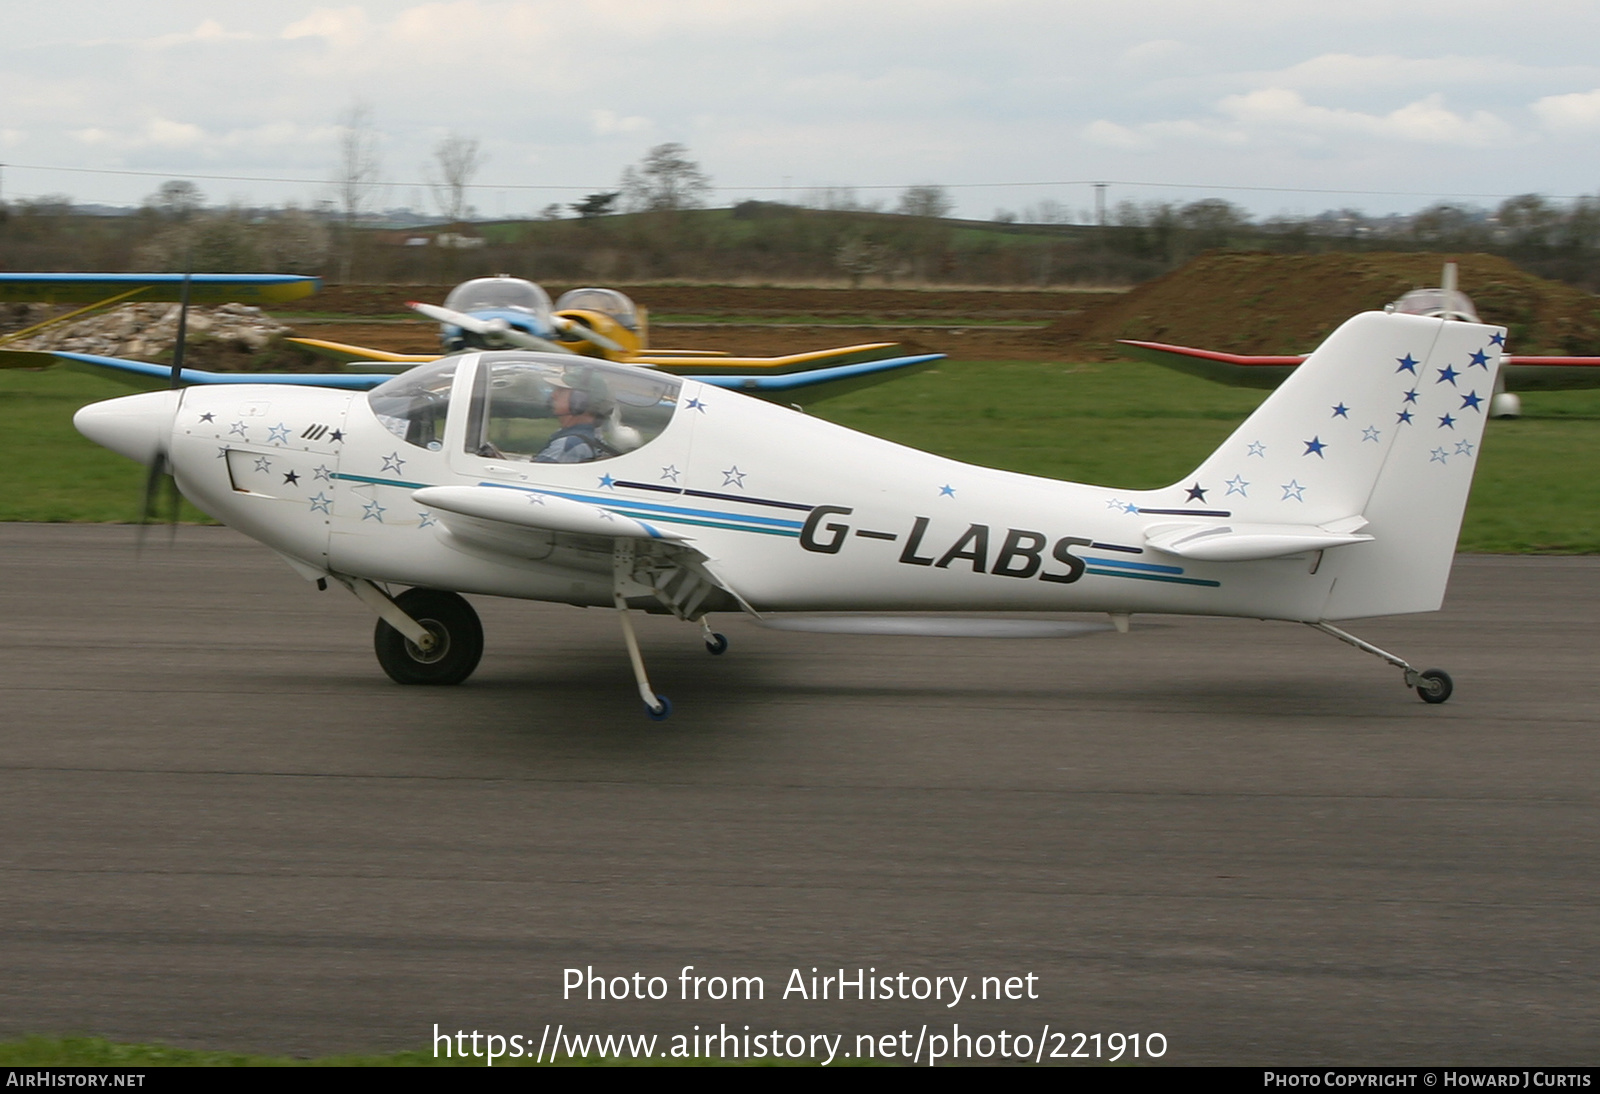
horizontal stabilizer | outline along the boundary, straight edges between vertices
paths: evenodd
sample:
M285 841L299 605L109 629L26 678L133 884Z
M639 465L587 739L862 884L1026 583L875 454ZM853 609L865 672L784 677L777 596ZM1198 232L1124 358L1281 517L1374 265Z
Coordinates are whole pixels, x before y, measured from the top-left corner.
M1222 562L1272 559L1372 540L1374 536L1357 533L1367 522L1358 517L1321 525L1249 523L1202 523L1192 522L1154 525L1146 530L1145 543L1151 548L1189 559Z
M437 511L446 528L466 539L473 540L474 520L546 532L615 538L682 540L681 535L601 507L552 494L497 486L443 486L418 489L413 496L419 503Z

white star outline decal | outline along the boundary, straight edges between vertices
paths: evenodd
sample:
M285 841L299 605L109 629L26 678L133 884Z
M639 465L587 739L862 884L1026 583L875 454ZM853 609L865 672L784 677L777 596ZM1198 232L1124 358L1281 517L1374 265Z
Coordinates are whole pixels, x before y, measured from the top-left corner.
M739 469L736 464L727 469L722 471L723 479L722 486L732 485L744 490L744 480L747 474Z

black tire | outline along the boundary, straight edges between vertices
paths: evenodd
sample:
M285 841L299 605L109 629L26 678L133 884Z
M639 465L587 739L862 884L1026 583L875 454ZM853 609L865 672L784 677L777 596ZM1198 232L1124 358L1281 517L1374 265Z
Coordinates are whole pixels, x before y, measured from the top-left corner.
M705 644L709 653L714 656L719 656L725 653L729 647L729 641L725 635L713 632L710 638L706 640Z
M1453 691L1453 683L1451 678L1444 670L1430 669L1420 673L1420 680L1416 688L1418 695L1425 703L1440 704L1449 699Z
M373 635L378 662L393 681L408 685L456 685L466 680L479 664L484 646L482 626L477 613L465 599L452 592L414 588L394 598L399 607L440 639L433 650L424 652L381 618Z

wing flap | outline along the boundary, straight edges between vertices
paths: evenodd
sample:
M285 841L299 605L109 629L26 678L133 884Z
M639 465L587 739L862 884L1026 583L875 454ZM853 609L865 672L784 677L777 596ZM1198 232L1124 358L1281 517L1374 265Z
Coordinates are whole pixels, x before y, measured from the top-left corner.
M1146 546L1166 553L1199 561L1249 561L1279 558L1356 543L1371 541L1376 537L1358 532L1366 523L1365 518L1353 517L1323 525L1232 523L1184 523L1155 525L1145 531Z

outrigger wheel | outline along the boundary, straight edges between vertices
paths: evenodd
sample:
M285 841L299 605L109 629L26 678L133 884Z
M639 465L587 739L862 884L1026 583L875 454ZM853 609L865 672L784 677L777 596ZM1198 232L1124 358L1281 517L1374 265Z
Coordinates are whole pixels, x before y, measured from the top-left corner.
M483 651L484 641L481 623L476 612L464 598L451 592L414 587L394 598L396 605L432 633L437 641L432 649L424 651L385 621L379 620L375 628L374 645L378 661L386 673L397 683L411 685L456 685L467 679L477 667Z

